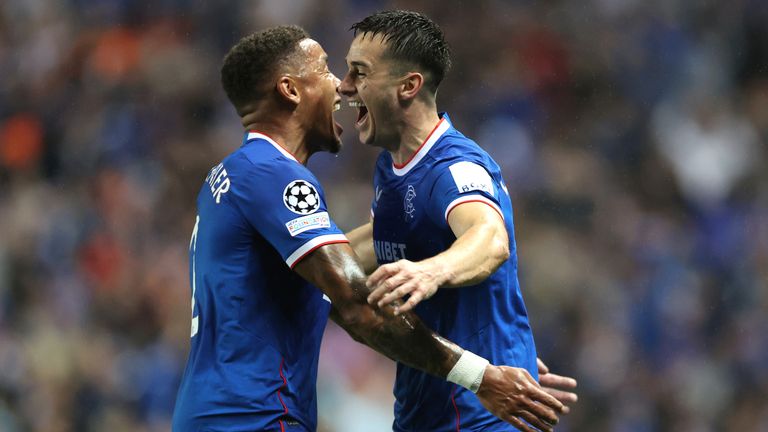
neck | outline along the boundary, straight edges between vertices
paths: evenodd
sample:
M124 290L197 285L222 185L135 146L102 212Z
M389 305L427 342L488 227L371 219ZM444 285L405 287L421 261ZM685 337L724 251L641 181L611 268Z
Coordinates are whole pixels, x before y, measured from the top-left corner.
M306 133L302 130L290 116L284 118L260 116L256 113L250 113L242 116L242 124L247 131L253 131L261 133L268 136L285 150L294 156L301 164L306 165L311 154L306 143Z
M397 165L401 165L410 160L426 140L437 124L441 120L435 109L430 109L411 114L404 123L400 132L399 143L397 147L390 149L393 161Z

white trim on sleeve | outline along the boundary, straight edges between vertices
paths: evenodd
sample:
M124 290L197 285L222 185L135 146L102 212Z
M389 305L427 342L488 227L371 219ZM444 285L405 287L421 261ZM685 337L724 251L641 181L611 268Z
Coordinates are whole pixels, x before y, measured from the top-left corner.
M444 215L446 222L448 221L448 217L450 212L456 207L462 204L470 202L481 202L490 206L498 213L503 220L504 218L503 213L498 205L491 200L482 195L476 194L462 196L452 201L446 208Z
M288 266L292 268L299 261L305 256L316 249L327 244L342 243L349 243L349 241L344 234L329 234L327 235L322 235L309 240L292 253L285 261Z

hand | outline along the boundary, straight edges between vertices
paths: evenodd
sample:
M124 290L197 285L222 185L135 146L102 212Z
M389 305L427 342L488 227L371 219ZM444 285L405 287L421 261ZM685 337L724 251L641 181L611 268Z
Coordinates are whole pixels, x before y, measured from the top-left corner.
M545 391L554 397L563 404L564 408L563 414L568 414L570 410L569 406L564 404L572 404L578 402L578 397L576 393L571 391L577 387L577 382L574 378L562 376L556 374L550 373L548 368L541 359L537 358L537 362L539 377L539 382L543 389Z
M557 413L562 413L564 406L555 398L544 391L525 369L503 366L488 365L477 395L484 407L497 417L513 425L521 431L528 432L544 431L550 432L559 421Z
M400 306L395 309L395 315L413 309L421 300L430 298L435 293L442 282L441 272L422 262L414 262L403 259L396 262L380 266L367 280L366 285L373 290L367 299L369 304L377 303L380 308L410 294L410 298Z

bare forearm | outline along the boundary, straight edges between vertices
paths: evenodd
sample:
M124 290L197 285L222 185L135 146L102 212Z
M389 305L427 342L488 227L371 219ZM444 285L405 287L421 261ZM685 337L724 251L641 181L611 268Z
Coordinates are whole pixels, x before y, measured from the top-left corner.
M442 253L423 261L424 264L432 268L442 283L438 284L443 288L450 287L460 287L480 283L495 271L509 257L508 245L504 242L508 241L506 235L500 236L492 226L479 225L471 228L458 238L450 248Z
M348 244L334 244L321 247L302 261L294 268L300 275L320 288L331 298L333 307L331 316L357 340L362 341L381 353L392 359L455 383L476 393L481 403L495 415L523 430L530 430L522 420L530 422L543 431L552 431L551 425L557 423L557 417L550 407L562 410L562 404L542 390L524 369L489 365L487 360L461 348L426 328L414 314L407 312L395 316L393 304L375 310L365 300L370 291L365 282L365 276Z
M385 356L414 368L419 369L439 377L445 378L450 370L457 362L463 351L460 347L441 337L427 328L416 316L410 313L394 316L391 306L380 312L375 312L367 306L362 306L355 314L357 318L350 321L340 320L335 321L356 340L367 345Z
M396 300L403 301L402 307L397 308L397 313L411 310L424 299L428 299L440 288L461 287L480 283L498 269L509 257L509 238L503 220L495 210L483 203L470 202L457 206L448 217L448 223L457 239L447 250L431 258L416 262L405 259L380 266L368 279L367 283L373 290L368 299L369 303L382 307Z
M365 301L371 290L365 286L365 277L361 274L348 274L348 279L357 295L339 306L337 322L355 338L373 349L394 360L437 376L445 378L464 350L441 337L426 327L414 313L395 315L393 304L377 310L373 308Z
M346 234L351 246L360 260L360 263L367 274L369 274L377 268L378 264L374 251L373 240L373 227L371 222L370 222L352 230Z
M437 335L422 324L418 317L412 314L395 315L393 306L378 309L374 309L366 300L370 290L365 283L365 275L347 245L329 245L318 250L296 266L295 270L306 279L322 289L331 298L333 306L332 318L356 339L385 355L410 366L441 377L446 376L463 352L461 348Z

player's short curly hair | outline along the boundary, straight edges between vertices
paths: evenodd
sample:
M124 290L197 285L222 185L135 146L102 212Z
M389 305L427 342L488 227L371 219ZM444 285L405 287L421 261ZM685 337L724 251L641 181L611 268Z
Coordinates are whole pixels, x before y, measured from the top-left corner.
M269 28L244 37L237 44L233 46L224 58L221 70L221 82L228 99L238 108L247 103L260 99L264 94L273 75L278 69L294 53L298 50L298 42L311 36L299 26L289 25Z
M416 12L399 10L390 10L376 13L353 25L350 29L354 31L355 37L359 34L375 36L380 34L386 43L384 54L390 58L423 69L419 72L425 72L425 85L434 94L444 77L451 68L451 52L438 25L424 15Z

